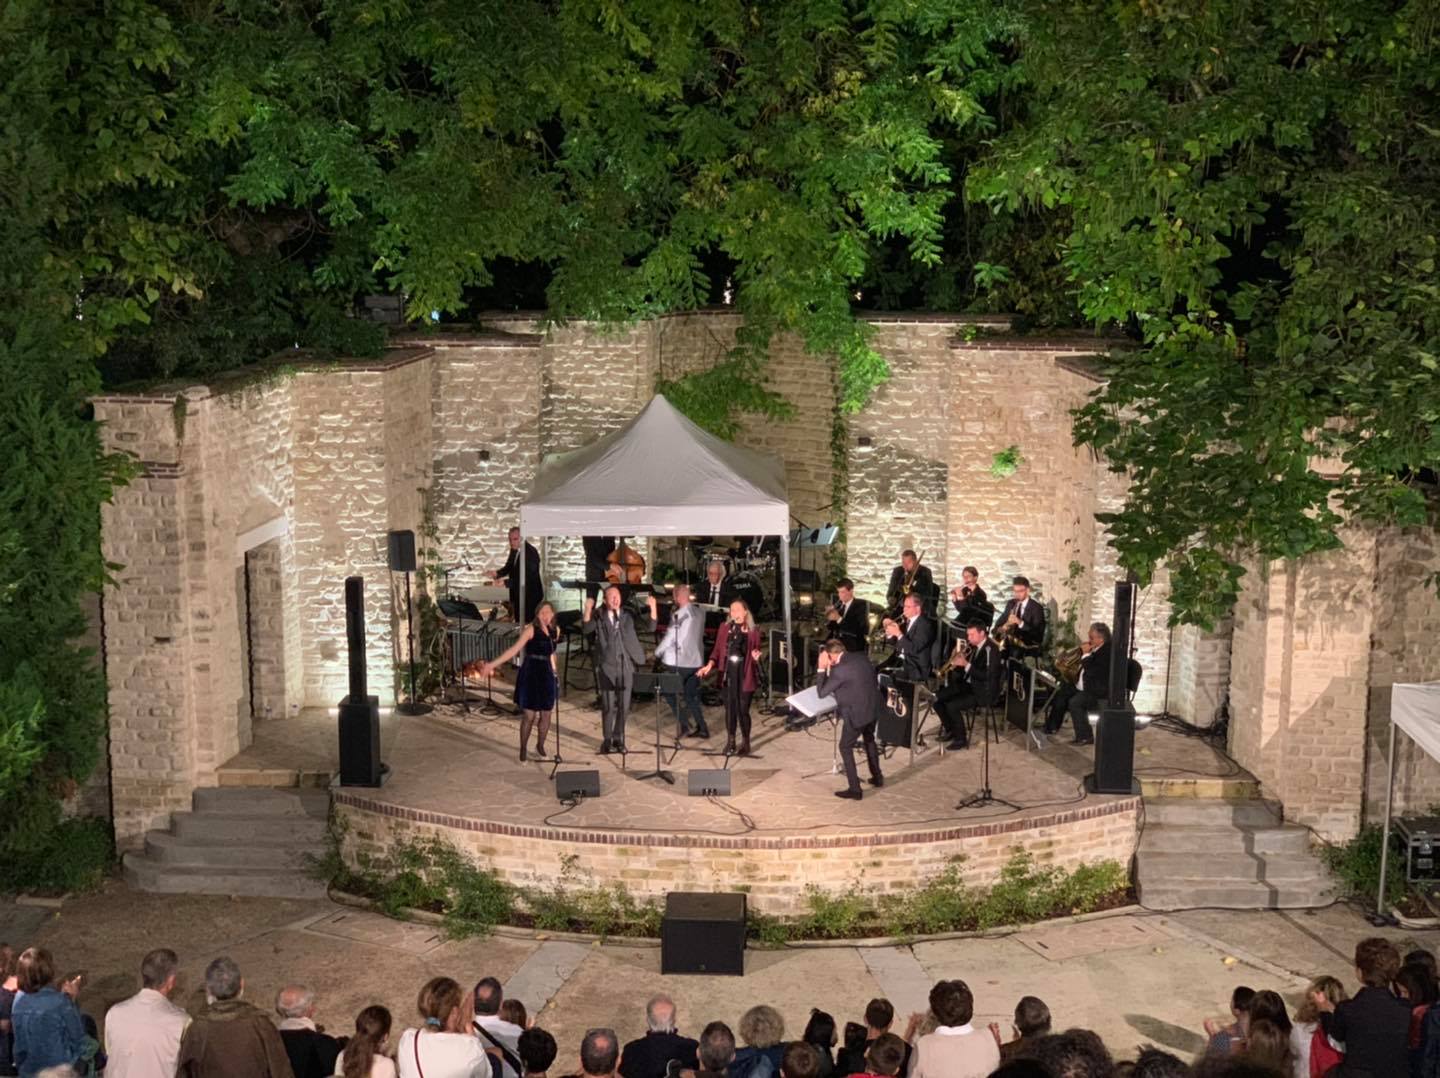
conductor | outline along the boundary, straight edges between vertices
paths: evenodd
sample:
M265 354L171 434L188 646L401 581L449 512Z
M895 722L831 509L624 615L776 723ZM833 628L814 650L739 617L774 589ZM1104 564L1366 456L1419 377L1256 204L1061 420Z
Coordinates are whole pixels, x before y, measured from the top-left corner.
M595 671L601 699L602 717L601 753L625 752L625 728L631 697L635 669L645 663L644 651L638 639L633 615L622 607L622 593L619 587L612 585L605 589L603 610L596 616L594 599L586 598L583 611L582 633L595 639ZM653 630L655 626L656 598L650 595L647 628Z
M816 690L820 696L833 696L837 703L837 712L842 725L839 748L848 783L847 789L835 792L836 797L860 801L862 792L853 752L857 741L863 739L871 785L878 788L884 785L874 731L879 700L875 669L864 653L848 652L837 638L826 643L818 658Z

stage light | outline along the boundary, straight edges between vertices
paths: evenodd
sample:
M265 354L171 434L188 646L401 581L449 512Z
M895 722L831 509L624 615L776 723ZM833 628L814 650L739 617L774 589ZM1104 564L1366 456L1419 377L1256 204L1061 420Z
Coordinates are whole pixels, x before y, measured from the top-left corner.
M857 440L857 447L860 449L867 450L873 448L873 439L869 436L860 436Z
M810 593L806 592L797 594L796 599L797 604L802 607L809 607L814 605L814 595Z

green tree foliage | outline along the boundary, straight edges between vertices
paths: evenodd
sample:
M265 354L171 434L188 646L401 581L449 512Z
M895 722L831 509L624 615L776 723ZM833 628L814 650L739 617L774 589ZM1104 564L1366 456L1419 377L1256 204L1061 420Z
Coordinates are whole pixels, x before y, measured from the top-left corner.
M1206 626L1232 607L1246 560L1295 557L1336 546L1342 518L1417 525L1426 519L1425 470L1440 458L1440 387L1434 341L1440 324L1435 258L1440 153L1439 12L1432 3L1186 0L1027 2L1015 11L1025 28L1018 60L1029 98L1025 117L997 139L990 157L969 176L969 193L998 209L1053 207L1070 221L1064 259L1089 320L1130 325L1144 346L1112 359L1108 384L1079 415L1075 434L1133 480L1125 510L1108 519L1122 563L1147 581L1160 560L1170 564L1175 617ZM1317 457L1337 462L1339 471L1314 466Z

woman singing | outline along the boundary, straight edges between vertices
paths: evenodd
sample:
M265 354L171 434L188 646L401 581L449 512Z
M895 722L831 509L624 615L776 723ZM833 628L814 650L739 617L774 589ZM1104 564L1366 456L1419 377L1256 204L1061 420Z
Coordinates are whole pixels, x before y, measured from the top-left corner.
M538 722L537 756L546 756L545 741L550 725L552 709L557 706L557 676L555 656L559 632L553 607L547 600L537 606L534 620L524 628L516 642L493 661L481 665L481 677L492 677L497 668L524 650L524 659L517 673L515 699L521 713L519 760L527 761L527 745L531 727Z
M719 683L725 701L727 733L726 754L734 753L737 723L741 732L740 755L749 755L751 727L750 703L759 682L760 635L747 604L739 599L730 604L730 618L720 626L709 662L697 671L697 677L704 679L718 664L720 668Z

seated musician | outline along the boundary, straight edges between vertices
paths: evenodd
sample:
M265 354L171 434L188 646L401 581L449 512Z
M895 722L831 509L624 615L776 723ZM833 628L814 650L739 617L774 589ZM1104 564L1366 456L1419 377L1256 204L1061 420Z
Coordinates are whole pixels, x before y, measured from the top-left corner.
M1070 715L1077 745L1093 745L1094 738L1089 717L1090 710L1103 708L1108 701L1111 654L1111 631L1106 623L1096 622L1089 627L1087 639L1079 645L1082 654L1077 682L1073 685L1066 683L1057 691L1050 705L1050 712L1044 728L1047 734L1055 734L1061 729L1066 712Z
M1037 654L1044 642L1046 627L1046 615L1044 607L1038 600L1031 598L1028 578L1016 575L1012 582L1012 598L1007 602L996 623L997 635L1009 638L1021 654Z
M1002 663L998 648L988 634L986 622L972 622L966 628L965 640L957 642L950 660L951 669L944 685L939 688L934 697L943 735L952 751L968 747L968 739L962 714L969 709L994 705L1000 696Z
M898 619L903 612L903 601L909 594L916 594L921 600L923 613L933 614L933 601L935 589L931 572L928 566L921 565L914 549L907 549L902 552L900 565L893 568L887 592L887 612L892 619Z
M501 569L491 570L489 574L495 583L505 582L509 590L509 600L512 616L517 622L526 623L531 620L544 597L544 586L541 576L541 562L538 550L528 542L524 542L525 572L525 603L522 611L520 599L520 570L521 532L517 526L508 532L509 550L506 562Z
M912 683L925 681L931 671L931 651L935 636L935 629L931 619L924 615L922 602L918 595L910 594L903 601L903 617L899 620L885 619L884 630L894 649L892 655L883 665L898 680Z
M727 608L736 597L734 589L728 580L724 565L719 561L711 560L706 567L706 580L698 585L694 590L693 598L696 602L712 607Z
M994 613L993 605L989 603L987 595L978 582L978 570L973 566L965 566L962 570L962 584L951 591L951 599L957 621L968 627L974 613L983 611L986 617L987 623Z
M609 556L616 550L616 542L613 537L583 536L582 540L585 562L586 597L595 599L602 589L609 569Z
M855 598L853 581L845 577L837 585L837 601L826 613L828 625L826 640L838 639L848 652L866 652L869 632L869 607L867 601Z

